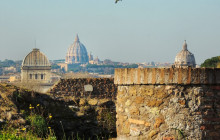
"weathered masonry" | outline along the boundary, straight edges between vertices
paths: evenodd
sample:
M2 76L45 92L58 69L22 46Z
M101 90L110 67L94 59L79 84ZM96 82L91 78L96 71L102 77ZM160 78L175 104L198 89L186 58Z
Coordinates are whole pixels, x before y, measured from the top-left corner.
M107 97L115 98L117 92L117 88L114 84L114 79L112 78L79 78L75 79L61 79L58 84L53 87L50 92L51 93L56 94L60 94L78 97L83 97L87 96L93 98L93 97L104 98L109 98Z
M118 89L116 106L117 118L116 126L118 139L157 139L161 140L182 139L199 139L212 140L220 138L220 69L196 68L144 68L142 69L138 68L136 69L116 69L114 83L118 85Z

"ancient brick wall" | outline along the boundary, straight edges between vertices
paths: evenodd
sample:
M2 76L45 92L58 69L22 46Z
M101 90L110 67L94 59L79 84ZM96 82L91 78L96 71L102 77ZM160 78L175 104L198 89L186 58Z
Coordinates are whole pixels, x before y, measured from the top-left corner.
M102 98L111 97L115 98L117 91L117 87L118 86L114 85L114 79L112 78L79 78L75 79L62 79L52 88L50 92L54 94L56 94L71 95L77 97L85 97L83 96L98 97Z
M117 119L116 126L118 139L161 139L165 140L176 139L202 139L209 140L219 139L220 135L220 69L195 69L187 68L183 69L179 68L153 68L151 69L147 68L145 69L116 69L114 83L118 85L118 89L116 105Z

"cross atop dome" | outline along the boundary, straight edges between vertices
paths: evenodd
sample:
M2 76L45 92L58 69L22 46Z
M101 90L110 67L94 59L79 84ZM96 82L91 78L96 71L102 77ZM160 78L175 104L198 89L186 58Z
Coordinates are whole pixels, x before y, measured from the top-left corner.
M79 38L77 33L76 35L75 40L75 42L79 42Z
M183 50L187 50L187 45L186 40L184 40L183 49Z

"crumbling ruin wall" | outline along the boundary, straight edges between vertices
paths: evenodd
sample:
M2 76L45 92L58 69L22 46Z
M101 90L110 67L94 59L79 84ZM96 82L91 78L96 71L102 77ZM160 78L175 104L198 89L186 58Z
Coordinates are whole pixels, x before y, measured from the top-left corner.
M111 98L116 96L117 91L117 87L118 86L114 85L114 79L112 78L77 78L75 79L62 79L52 88L50 92L54 94L58 94L69 95L76 97L82 97L87 96L94 97L105 98L109 97Z
M0 84L0 129L5 125L13 126L16 130L19 128L29 128L30 124L27 118L27 114L38 113L38 115L42 115L47 120L49 115L53 116L48 122L48 126L50 126L54 131L58 139L97 139L99 138L106 139L110 137L116 137L116 131L115 124L116 120L115 103L115 97L117 88L114 84L113 79L103 78L104 79L96 78L86 78L84 79L63 79L56 85L51 90L51 94L49 93L44 94L20 88L7 84ZM35 108L32 110L29 109L30 105ZM23 132L21 129L17 130Z
M56 101L61 102L60 104L67 107L70 112L67 112L62 108L66 107L60 107L61 110L56 109L59 107L51 107L55 109L50 111L54 116L58 123L61 121L66 135L67 137L71 137L72 135L76 136L77 135L83 139L95 139L98 137L105 137L106 140L109 137L116 137L116 131L115 124L116 120L115 115L116 117L115 100L117 91L117 87L114 83L114 78L78 78L76 79L61 79L50 91L50 96ZM62 130L58 128L57 133L62 136ZM54 105L51 101L48 105Z
M212 140L220 138L220 69L209 69L199 68L195 69L189 68L146 68L142 69L138 68L139 69L116 69L114 83L118 85L118 89L116 105L117 119L116 126L118 139L161 139L165 140L176 139L201 139Z

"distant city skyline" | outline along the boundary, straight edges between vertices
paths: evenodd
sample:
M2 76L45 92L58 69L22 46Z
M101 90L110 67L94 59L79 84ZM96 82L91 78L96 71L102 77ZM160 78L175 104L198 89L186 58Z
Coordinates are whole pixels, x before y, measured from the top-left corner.
M23 0L18 1L10 0L2 0L0 3L0 60L8 59L17 60L23 60L26 55L35 47L35 39L36 41L36 47L40 49L50 60L65 59L66 54L69 47L74 41L76 34L80 36L80 41L84 44L88 52L92 52L94 57L98 56L101 60L110 59L114 61L134 63L151 62L168 62L173 63L177 53L182 50L182 45L186 39L189 51L195 55L196 63L201 64L205 59L220 55L220 0L186 0L182 1L170 0L142 0L138 1L130 0L124 0L115 4L113 0L104 1L102 0L83 0L85 1L73 0L60 1L58 0L37 0L39 1Z

